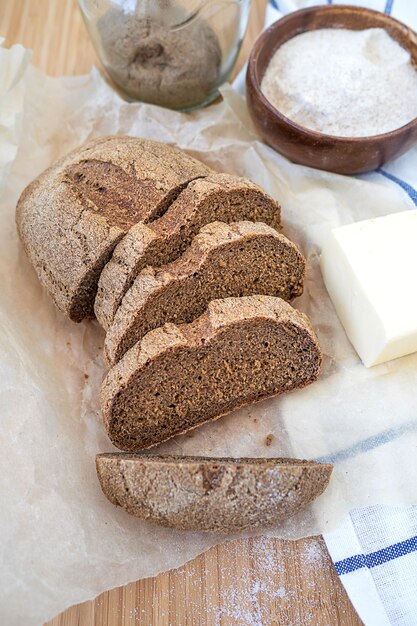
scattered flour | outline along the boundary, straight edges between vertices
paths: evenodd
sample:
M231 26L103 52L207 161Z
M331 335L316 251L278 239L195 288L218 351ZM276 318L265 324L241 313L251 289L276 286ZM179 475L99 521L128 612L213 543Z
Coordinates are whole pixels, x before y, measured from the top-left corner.
M322 545L318 541L312 540L305 544L303 551L303 561L307 567L320 567L326 559L326 554L324 553Z
M261 89L270 102L288 118L309 129L336 136L370 136L395 130L417 117L417 71L412 67L410 54L382 29L374 28L360 31L352 31L345 29L321 29L300 34L283 44L274 54L262 80Z
M327 562L326 552L321 540L313 538L303 542L301 551L302 569L297 576L287 568L293 554L291 543L281 543L282 548L277 553L275 541L266 537L257 537L252 540L251 564L247 571L240 572L238 578L233 571L234 549L231 543L230 566L226 567L219 560L219 587L216 593L204 582L207 598L214 597L219 600L219 606L214 615L208 605L207 623L217 626L268 626L277 624L276 620L279 615L284 626L330 626L330 624L318 623L318 616L322 616L323 601L317 591L322 570L320 566ZM201 589L201 583L198 574L190 564L176 571L176 575L190 578ZM193 614L201 610L200 604L194 606L188 605L188 613Z
M165 579L163 585L164 603L158 595L154 596L155 606L139 604L135 583L123 588L124 601L118 607L120 623L132 626L157 626L161 624L184 626L192 624L209 624L213 626L274 626L279 623L288 626L329 626L344 619L344 610L340 591L334 591L334 596L326 600L320 596L320 585L324 570L329 566L325 547L322 539L314 538L299 542L297 563L292 562L293 548L290 542L280 543L278 549L275 541L267 537L257 537L250 540L251 549L243 558L248 558L247 569L239 567L238 577L235 563L239 558L239 544L232 542L223 546L217 564L219 575L212 579L205 575L197 559L178 569L162 575ZM186 620L183 621L167 607L173 602L174 606L178 600L176 594L180 592L182 605L180 613ZM336 614L322 611L327 602L328 606L335 605ZM104 594L95 602L100 606ZM325 614L330 621L323 621Z

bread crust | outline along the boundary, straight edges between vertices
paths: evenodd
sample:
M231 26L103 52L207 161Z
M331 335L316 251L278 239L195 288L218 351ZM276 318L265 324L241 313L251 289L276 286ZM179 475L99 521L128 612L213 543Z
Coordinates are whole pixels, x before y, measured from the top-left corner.
M96 466L101 488L108 499L136 517L179 530L233 532L271 526L287 519L302 509L323 492L329 481L333 466L309 461L269 458L243 459L176 456L168 456L113 453L96 455Z

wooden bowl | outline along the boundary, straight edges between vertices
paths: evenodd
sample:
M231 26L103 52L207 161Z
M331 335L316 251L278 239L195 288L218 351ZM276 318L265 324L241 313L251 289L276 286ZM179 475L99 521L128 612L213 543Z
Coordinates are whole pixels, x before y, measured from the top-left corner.
M279 20L261 34L253 46L249 59L246 79L248 107L252 118L262 138L272 147L294 162L316 168L343 174L357 174L376 169L389 160L405 152L417 141L417 118L398 129L384 134L354 138L333 136L310 130L292 121L275 108L261 92L260 85L265 71L273 54L285 42L301 33L322 28L344 28L352 30L360 30L376 27L383 28L411 54L413 65L417 68L417 34L400 22L385 14L361 7L341 5L312 7L294 12Z

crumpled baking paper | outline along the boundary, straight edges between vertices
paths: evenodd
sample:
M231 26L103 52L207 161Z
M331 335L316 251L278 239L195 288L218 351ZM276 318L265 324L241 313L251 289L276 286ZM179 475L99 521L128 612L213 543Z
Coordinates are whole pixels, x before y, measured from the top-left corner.
M6 177L15 158L20 137L25 89L25 74L32 54L18 43L7 49L2 48L5 39L0 36L0 154L0 190L4 184Z
M2 560L0 571L0 622L9 626L40 624L72 604L91 598L106 589L180 565L225 538L221 535L178 532L143 523L108 502L101 492L95 473L95 453L114 450L107 437L99 413L99 386L105 371L102 359L103 332L95 322L72 324L57 310L39 284L18 240L14 222L15 203L24 186L56 159L91 137L114 133L142 136L178 145L217 169L250 177L281 202L285 234L296 241L308 259L308 275L304 295L294 303L311 317L324 353L322 380L303 390L245 408L164 444L158 451L221 456L291 456L334 461L335 467L329 488L307 511L280 527L267 531L270 536L294 538L329 530L350 508L375 503L416 503L417 425L415 406L417 355L412 355L369 370L364 368L346 337L324 287L317 262L321 244L330 227L406 209L405 195L388 185L326 173L294 165L261 143L250 121L244 100L229 87L223 89L223 102L187 115L141 104L123 102L94 70L90 75L70 78L49 78L30 67L26 75L22 130L16 158L1 199L0 262L0 432L2 451L0 458L0 528ZM386 284L393 297L400 297L393 284Z

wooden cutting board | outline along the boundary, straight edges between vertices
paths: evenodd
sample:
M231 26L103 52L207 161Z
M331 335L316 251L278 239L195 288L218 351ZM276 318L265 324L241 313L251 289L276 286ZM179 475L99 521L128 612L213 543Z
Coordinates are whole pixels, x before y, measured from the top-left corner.
M217 546L180 568L103 593L96 599L71 608L49 622L47 626L132 626L137 623L146 626L288 626L357 626L361 624L338 578L322 539L317 537L294 542L261 537L230 542ZM88 72L95 60L95 54L88 38L75 0L0 0L0 34L6 36L6 46L18 42L33 50L33 63L49 75L76 74ZM255 38L262 28L267 0L253 0L249 26L236 71L243 65Z

